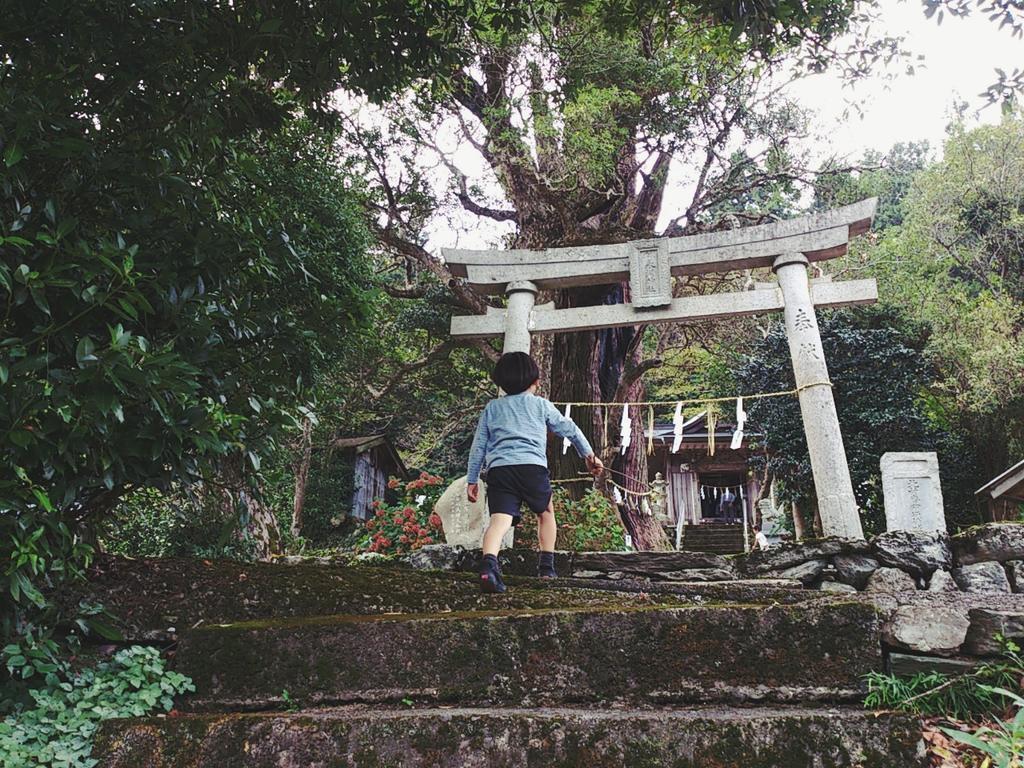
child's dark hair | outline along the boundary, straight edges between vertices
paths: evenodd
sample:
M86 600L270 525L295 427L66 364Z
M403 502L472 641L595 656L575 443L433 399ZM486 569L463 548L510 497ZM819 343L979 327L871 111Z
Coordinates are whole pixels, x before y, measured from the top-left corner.
M502 355L495 367L491 377L494 382L507 394L518 394L525 391L539 379L540 373L538 366L529 354L522 352L510 352Z

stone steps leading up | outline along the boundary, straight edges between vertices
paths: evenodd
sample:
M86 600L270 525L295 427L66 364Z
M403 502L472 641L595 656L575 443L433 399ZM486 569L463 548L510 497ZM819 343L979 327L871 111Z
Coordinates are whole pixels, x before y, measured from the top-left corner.
M883 667L877 608L868 602L793 588L796 582L740 580L733 560L697 553L576 553L560 556L560 573L574 576L544 582L511 573L532 573L534 553L507 552L510 592L501 596L479 594L477 575L334 563L265 565L189 560L101 561L86 592L61 598L102 602L122 619L126 642L153 640L173 647L172 666L195 679L197 693L180 701L175 716L106 722L93 755L108 768L326 768L330 766L437 768L523 766L725 768L920 767L920 726L915 719L863 712L855 706L863 692L863 674ZM446 559L446 568L471 568L474 553L437 550L424 556Z
M923 765L920 725L913 718L848 709L772 708L740 709L649 710L509 709L440 709L373 710L362 708L312 710L299 713L196 715L104 722L96 747L105 768L311 768L351 766L357 768L603 768L672 766L678 768L906 768Z
M198 689L182 706L192 711L249 710L283 706L283 692L310 705L362 702L435 701L466 704L528 705L592 702L674 703L719 702L840 702L857 700L862 694L862 676L883 667L875 608L858 603L665 607L646 605L640 597L633 607L514 610L502 609L498 597L495 610L382 616L345 615L247 622L198 628L183 635L175 656L175 669L192 677Z
M744 552L743 528L737 525L701 524L684 526L681 542L682 549L693 552L702 552L716 554L732 554Z

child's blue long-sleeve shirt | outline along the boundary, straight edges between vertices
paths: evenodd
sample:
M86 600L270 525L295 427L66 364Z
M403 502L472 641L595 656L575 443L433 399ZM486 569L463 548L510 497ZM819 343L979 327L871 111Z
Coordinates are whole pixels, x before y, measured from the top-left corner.
M546 447L548 430L570 440L582 458L594 453L587 439L572 420L560 413L547 399L525 392L513 395L506 395L489 402L481 414L469 457L467 483L477 483L481 469L485 463L490 467L524 464L547 466Z

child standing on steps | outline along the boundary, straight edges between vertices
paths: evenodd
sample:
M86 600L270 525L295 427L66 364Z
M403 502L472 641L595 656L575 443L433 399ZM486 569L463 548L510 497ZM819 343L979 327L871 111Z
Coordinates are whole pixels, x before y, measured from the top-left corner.
M555 578L554 551L557 529L553 510L551 485L547 465L546 448L548 431L569 439L595 476L603 471L603 465L578 427L547 400L535 395L539 378L539 368L533 359L523 351L503 354L492 373L492 379L506 394L489 402L481 415L470 452L467 479L467 498L474 503L480 494L478 482L482 466L487 465L487 496L490 518L483 540L483 562L481 570L481 588L484 592L501 593L506 591L497 558L501 542L510 528L518 524L523 503L538 516L538 534L539 542L538 575L543 578Z

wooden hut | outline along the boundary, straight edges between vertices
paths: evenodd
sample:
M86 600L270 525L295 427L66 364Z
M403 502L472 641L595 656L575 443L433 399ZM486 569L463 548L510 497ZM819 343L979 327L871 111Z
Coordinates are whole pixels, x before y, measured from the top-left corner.
M398 452L384 434L358 437L339 438L331 442L332 451L341 453L343 460L352 466L353 478L350 516L366 521L371 514L371 505L374 500L384 498L389 477L394 476L405 478L409 473Z
M985 505L984 513L987 519L994 522L1018 519L1022 505L1024 505L1024 461L1021 461L976 491L976 497L980 503Z

